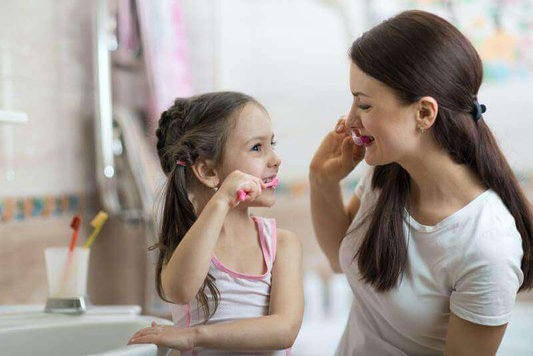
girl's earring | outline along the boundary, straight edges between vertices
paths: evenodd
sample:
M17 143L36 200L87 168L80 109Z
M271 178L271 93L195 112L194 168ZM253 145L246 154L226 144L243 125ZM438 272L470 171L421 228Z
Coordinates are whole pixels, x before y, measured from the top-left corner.
M214 184L213 188L216 193L218 191L218 187L215 185Z
M419 127L420 132L423 133L425 132L425 128L423 127Z

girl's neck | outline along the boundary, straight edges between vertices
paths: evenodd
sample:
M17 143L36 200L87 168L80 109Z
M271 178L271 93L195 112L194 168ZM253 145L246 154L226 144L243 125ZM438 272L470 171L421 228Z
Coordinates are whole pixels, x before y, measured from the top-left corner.
M243 208L239 209L233 208L227 215L222 228L221 235L218 239L229 240L235 240L244 239L248 240L250 233L255 233L255 224L249 214L248 208Z
M226 240L236 240L240 238L247 239L250 233L255 233L255 224L250 216L248 208L236 207L237 208L230 209L225 218L224 221L219 239ZM210 197L204 197L196 200L195 209L199 216L209 202Z

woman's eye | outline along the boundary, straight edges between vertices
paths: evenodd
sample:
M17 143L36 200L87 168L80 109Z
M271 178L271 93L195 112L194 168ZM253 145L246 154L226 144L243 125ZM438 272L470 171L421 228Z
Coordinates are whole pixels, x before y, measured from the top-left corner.
M359 104L358 107L359 108L363 110L366 110L370 108L370 106L361 104Z
M277 142L276 141L272 141L271 144L271 145L274 149L277 144Z

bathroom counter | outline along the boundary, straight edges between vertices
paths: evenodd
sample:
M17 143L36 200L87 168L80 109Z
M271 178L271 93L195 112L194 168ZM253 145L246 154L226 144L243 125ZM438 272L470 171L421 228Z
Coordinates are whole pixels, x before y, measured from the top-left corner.
M54 314L44 312L45 304L37 304L35 305L10 305L0 306L0 329L18 326L30 325L48 324L46 325L64 323L70 320L78 320L82 318L86 320L92 320L106 316L120 316L123 320L127 320L129 316L133 317L141 314L141 307L137 305L126 305L94 306L89 307L86 313L80 315Z

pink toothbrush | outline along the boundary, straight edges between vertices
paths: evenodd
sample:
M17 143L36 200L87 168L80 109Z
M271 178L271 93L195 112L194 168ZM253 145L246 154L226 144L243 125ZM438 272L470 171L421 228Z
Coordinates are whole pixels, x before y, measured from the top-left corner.
M352 139L356 145L361 146L369 144L371 142L368 136L360 136L359 138L353 130L350 131L352 138Z
M247 194L248 193L241 189L240 189L237 191L238 195L238 200L240 201L244 201ZM276 178L275 178L270 182L265 184L266 189L267 188L271 187L275 187L279 184L279 180Z
M353 130L350 130L350 131L352 138L353 141L356 145L361 146L363 145L363 143L360 137L359 138Z

